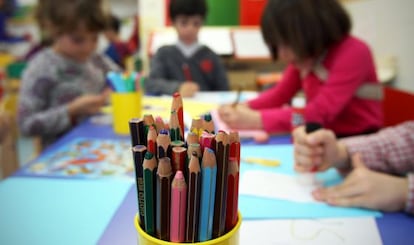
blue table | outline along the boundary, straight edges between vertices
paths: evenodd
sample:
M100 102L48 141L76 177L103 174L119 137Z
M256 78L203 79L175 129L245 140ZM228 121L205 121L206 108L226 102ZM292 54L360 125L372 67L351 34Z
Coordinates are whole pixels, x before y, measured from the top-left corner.
M21 200L26 203L25 194L20 194L6 188L6 185L18 186L20 191L33 191L38 182L42 182L44 178L35 179L23 175L21 170L10 178L0 183L0 244L9 244L10 234L21 234L20 238L15 241L24 241L25 234L29 233L36 238L32 244L45 244L49 243L72 244L83 241L87 244L93 243L104 244L136 244L136 233L133 223L133 218L136 212L136 190L133 182L89 180L55 180L57 185L51 185L40 191L39 198L31 197L28 203L21 204L4 202L9 199ZM414 237L411 233L414 229L414 218L404 213L384 213L383 217L376 219L377 224L384 244L414 244ZM54 150L70 141L79 137L89 137L105 139L128 139L129 137L115 135L109 125L96 125L89 122L85 122L74 129L53 145L45 150L42 155ZM291 138L285 135L271 138L269 144L290 144ZM45 225L41 222L56 222L56 225L48 224L46 228L52 229L51 233L56 232L62 236L72 236L71 240L63 237L54 237L50 234L45 233ZM85 188L86 184L90 195L84 195L74 192L74 188ZM79 225L73 225L65 230L59 229L63 222L79 222ZM71 205L63 207L56 207L51 202L55 202L60 205L59 200L66 202L69 201ZM243 142L244 145L254 145L254 142L248 140ZM58 218L49 217L59 212ZM82 234L86 229L91 234ZM20 212L26 217L18 217ZM15 216L15 220L6 220L11 218ZM62 194L58 191L62 187ZM30 212L37 213L30 216ZM43 234L32 235L38 232ZM105 193L110 196L105 198ZM93 223L94 220L101 223ZM50 194L48 189L52 190Z

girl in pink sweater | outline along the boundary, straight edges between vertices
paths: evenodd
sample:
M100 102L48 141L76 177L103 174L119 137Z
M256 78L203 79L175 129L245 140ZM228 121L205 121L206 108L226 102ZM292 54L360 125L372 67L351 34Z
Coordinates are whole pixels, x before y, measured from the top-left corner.
M343 8L337 1L327 0L269 0L262 16L261 28L264 39L268 45L274 58L287 63L287 67L280 82L272 88L264 92L257 98L235 107L228 105L222 106L219 110L220 117L232 128L241 129L263 129L269 133L280 133L289 132L291 128L292 108L288 105L297 92L303 89L307 102L304 114L305 121L316 122L333 131L339 136L346 136L374 132L382 126L381 88L378 82L372 55L368 46L360 40L350 35L351 23L349 16Z

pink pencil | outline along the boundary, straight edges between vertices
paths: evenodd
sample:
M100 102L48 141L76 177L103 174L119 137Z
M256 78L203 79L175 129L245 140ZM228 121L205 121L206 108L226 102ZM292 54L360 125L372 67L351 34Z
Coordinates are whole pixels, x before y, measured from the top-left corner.
M170 241L173 242L184 242L185 238L185 224L186 218L187 190L187 186L182 171L177 171L174 178L172 182L171 197L171 206Z

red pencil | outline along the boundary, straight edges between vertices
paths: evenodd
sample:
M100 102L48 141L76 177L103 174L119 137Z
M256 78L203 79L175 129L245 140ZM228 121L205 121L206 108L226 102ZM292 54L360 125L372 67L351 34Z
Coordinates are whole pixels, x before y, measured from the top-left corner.
M229 231L236 225L238 217L238 196L239 190L238 192L239 186L239 170L238 163L236 158L230 158L229 162L228 173L227 182L228 180L227 189L227 196L226 219L226 231Z
M184 147L178 147L178 146L172 148L172 165L173 173L174 175L176 171L180 170L184 172L185 165L187 157L187 149Z
M156 156L157 150L157 142L156 144L157 138L157 134L156 130L154 126L150 126L148 133L147 140L147 150Z
M230 150L229 157L232 158L232 157L237 159L238 164L239 169L240 167L240 147L241 147L240 143L240 139L238 131L231 131L229 134L229 138Z

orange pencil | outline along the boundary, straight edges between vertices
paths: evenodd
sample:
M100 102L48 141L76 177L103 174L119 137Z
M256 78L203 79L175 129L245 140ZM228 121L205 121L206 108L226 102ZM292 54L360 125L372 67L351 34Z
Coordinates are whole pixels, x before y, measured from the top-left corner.
M228 180L227 191L227 196L226 219L226 231L229 231L236 225L238 217L237 212L238 212L238 208L239 178L239 170L238 163L236 158L230 158L229 162L228 173L227 182Z
M217 174L215 200L214 212L213 227L213 238L219 237L223 235L225 231L226 206L227 196L227 177L229 154L229 143L228 136L224 131L220 131L216 136L215 152L217 163Z
M185 241L186 214L187 194L187 186L182 171L177 171L171 185L171 209L170 232L170 241L178 243Z
M171 111L176 111L177 113L179 123L181 131L182 132L184 133L184 126L183 109L183 103L181 95L177 92L173 94L173 100L172 102Z
M165 157L160 159L159 160L157 173L156 184L156 232L157 238L167 241L170 239L170 209L171 187L171 182L172 170L169 157Z

